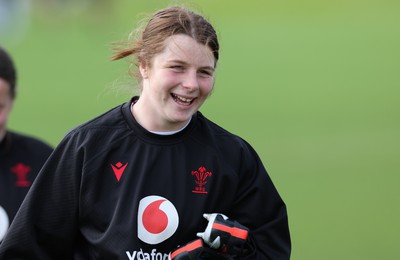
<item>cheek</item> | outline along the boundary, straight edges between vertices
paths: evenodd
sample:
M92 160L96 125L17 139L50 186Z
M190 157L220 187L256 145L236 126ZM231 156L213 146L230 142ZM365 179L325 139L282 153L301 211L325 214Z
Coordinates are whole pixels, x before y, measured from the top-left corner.
M204 79L201 83L201 89L203 93L208 95L213 89L214 85L214 79Z
M165 73L157 77L152 78L154 79L158 79L155 81L150 80L153 84L152 83L153 87L155 85L158 90L167 90L170 88L174 87L179 84L179 77L176 76L176 75L169 73ZM154 84L155 82L156 84Z
M0 124L2 127L6 124L8 117L9 114L11 110L9 107L2 107L4 108L0 108Z
M4 111L0 111L0 128L3 128L5 126L7 119L7 115Z

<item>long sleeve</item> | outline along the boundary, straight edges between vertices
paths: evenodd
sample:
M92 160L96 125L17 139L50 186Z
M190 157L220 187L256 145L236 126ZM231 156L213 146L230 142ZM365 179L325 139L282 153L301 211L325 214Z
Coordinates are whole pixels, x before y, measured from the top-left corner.
M0 248L0 259L38 259L42 260L51 259L71 259L73 250L70 249L74 246L77 227L78 213L78 205L80 174L82 162L78 159L82 157L82 153L73 141L64 140L56 149L42 169L21 206Z
M241 184L236 198L236 202L230 213L230 217L238 221L242 224L250 228L248 243L247 247L252 251L245 259L266 259L281 260L290 259L291 245L286 205L280 196L262 163L259 157L250 145L244 146L243 156L241 163Z

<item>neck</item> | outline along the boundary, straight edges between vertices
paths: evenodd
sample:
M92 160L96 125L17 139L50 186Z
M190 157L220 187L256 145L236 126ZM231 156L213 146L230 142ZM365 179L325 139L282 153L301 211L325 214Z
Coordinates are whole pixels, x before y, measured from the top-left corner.
M151 110L145 108L143 99L139 99L134 103L132 103L131 108L131 112L137 122L144 128L150 132L156 133L169 132L176 132L181 130L186 127L190 120L190 119L186 121L182 122L174 122L169 123L162 120L157 120L155 116L149 111Z

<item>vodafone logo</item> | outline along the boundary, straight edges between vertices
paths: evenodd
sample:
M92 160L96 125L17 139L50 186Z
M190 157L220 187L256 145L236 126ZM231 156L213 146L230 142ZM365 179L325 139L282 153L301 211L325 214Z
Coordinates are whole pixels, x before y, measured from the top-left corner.
M158 244L164 241L170 237L174 234L178 227L179 221L179 217L176 209L172 203L168 200L160 196L152 195L144 198L140 200L138 211L138 235L139 239L148 244Z
M9 219L7 214L5 210L0 205L0 241L2 241L9 226Z

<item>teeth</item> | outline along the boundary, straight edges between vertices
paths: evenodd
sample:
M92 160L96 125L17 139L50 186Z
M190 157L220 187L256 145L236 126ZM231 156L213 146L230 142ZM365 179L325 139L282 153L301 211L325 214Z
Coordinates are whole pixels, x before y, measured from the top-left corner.
M190 99L175 95L174 96L174 97L180 100L180 101L189 103L194 99Z

